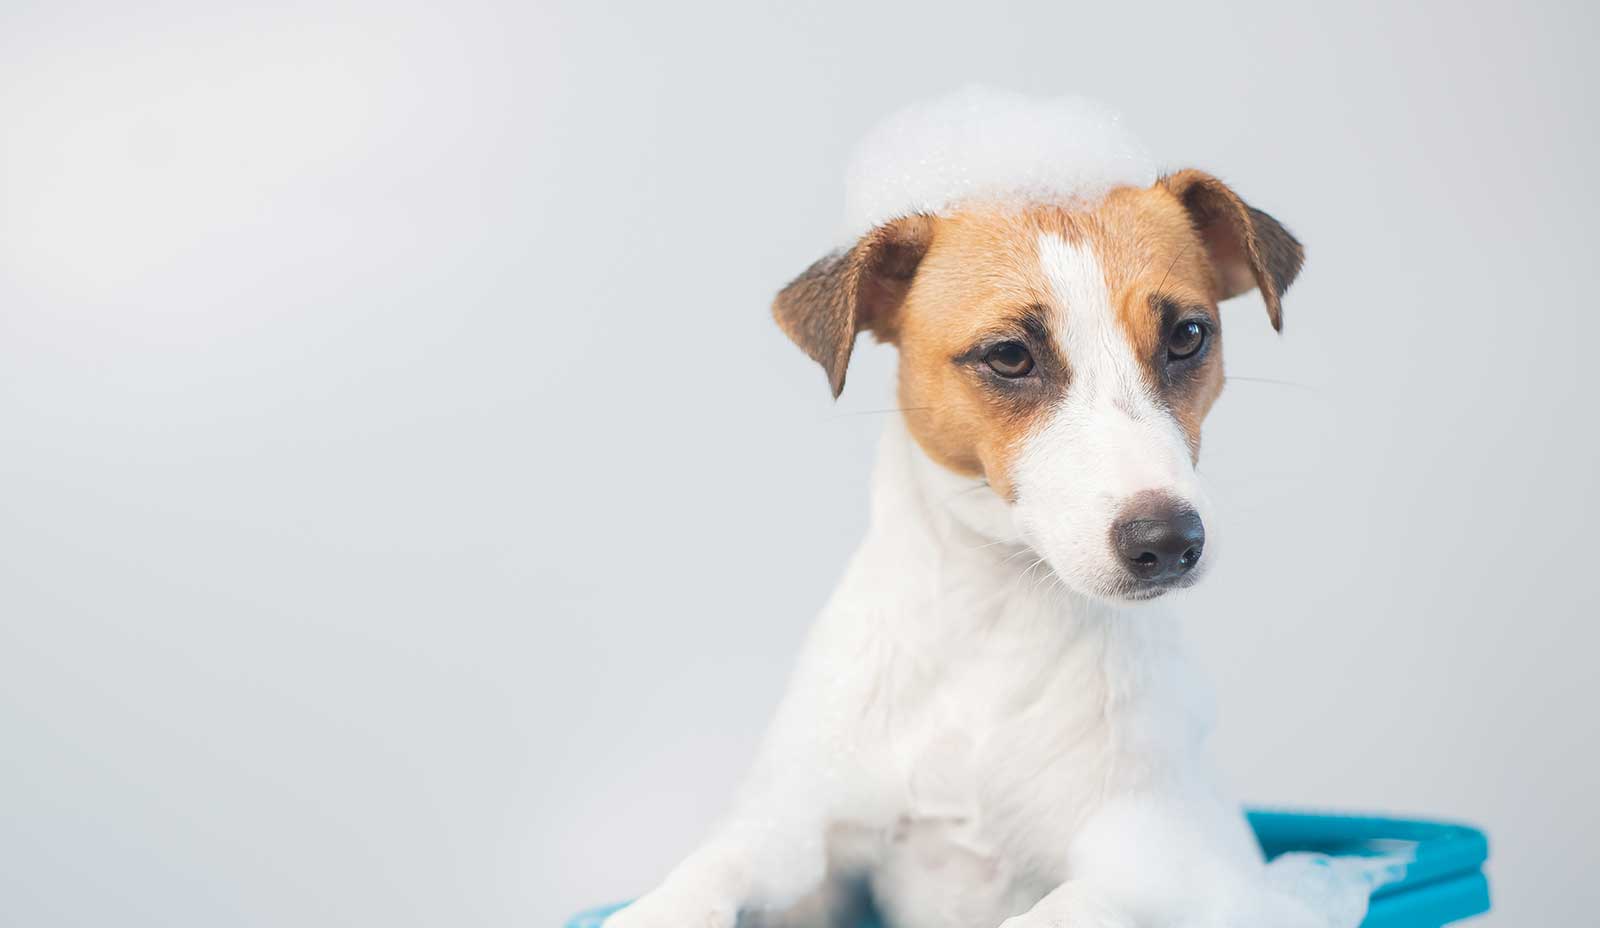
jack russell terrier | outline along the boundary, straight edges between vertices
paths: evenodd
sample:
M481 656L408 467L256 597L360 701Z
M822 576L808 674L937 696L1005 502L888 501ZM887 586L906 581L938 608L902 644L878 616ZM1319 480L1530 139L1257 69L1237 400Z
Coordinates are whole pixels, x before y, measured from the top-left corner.
M1326 924L1291 906L1265 912L1251 894L1264 865L1240 810L1217 789L1201 748L1210 721L1205 688L1187 664L1166 594L1198 582L1208 567L1208 502L1196 474L1202 423L1224 384L1219 302L1254 289L1281 330L1280 300L1302 266L1303 248L1280 223L1209 174L1189 169L1158 176L1125 152L1118 125L1087 104L1036 105L1001 97L999 127L972 115L984 103L969 96L896 123L851 183L893 187L921 165L934 176L916 190L855 189L865 230L851 244L817 261L777 295L772 310L781 329L822 367L837 398L858 333L897 347L899 414L883 441L872 482L871 527L811 634L755 765L730 816L655 889L608 919L605 928L849 925L871 907L892 928L1045 928L1240 924L1240 911L1258 911L1263 925ZM1061 171L1029 165L1064 158Z

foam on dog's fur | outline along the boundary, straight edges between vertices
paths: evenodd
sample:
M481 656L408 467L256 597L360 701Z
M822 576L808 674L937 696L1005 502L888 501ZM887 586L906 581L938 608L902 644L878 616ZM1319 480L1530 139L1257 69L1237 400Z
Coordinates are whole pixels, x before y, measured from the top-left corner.
M851 240L890 219L914 213L939 213L961 203L974 201L1091 202L1118 185L1146 186L1156 179L1155 163L1116 112L1101 104L1076 97L1036 99L1013 93L975 87L900 110L878 125L857 147L846 176L846 236Z

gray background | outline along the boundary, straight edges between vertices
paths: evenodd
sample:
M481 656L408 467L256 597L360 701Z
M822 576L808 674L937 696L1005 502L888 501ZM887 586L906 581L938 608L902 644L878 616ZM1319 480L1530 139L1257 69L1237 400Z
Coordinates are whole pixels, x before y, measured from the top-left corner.
M864 527L866 471L889 398L892 351L863 349L842 403L767 319L769 295L833 240L849 144L889 108L975 80L1035 93L1081 92L1117 104L1167 165L1213 169L1303 237L1311 255L1275 338L1254 295L1226 307L1231 385L1209 423L1203 466L1226 508L1230 555L1189 604L1191 636L1221 690L1217 756L1240 794L1260 802L1457 816L1490 829L1499 925L1577 925L1596 917L1595 472L1595 16L1592 6L1201 4L641 5L420 5L24 4L8 0L0 17L0 918L14 925L535 925L641 890L697 839L727 795L776 699L796 645Z

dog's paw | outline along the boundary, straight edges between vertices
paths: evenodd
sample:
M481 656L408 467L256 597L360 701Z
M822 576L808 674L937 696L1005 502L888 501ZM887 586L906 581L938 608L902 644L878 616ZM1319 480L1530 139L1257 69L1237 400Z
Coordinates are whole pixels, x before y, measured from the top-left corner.
M1039 903L1033 910L1006 919L999 928L1138 928L1134 920L1108 901L1094 894L1083 892L1063 893L1059 891Z
M601 928L733 928L737 919L738 906L731 901L709 894L663 888L647 895L609 916Z
M1000 928L1140 928L1132 920L1115 911L1081 909L1074 911L1054 911L1047 913L1027 913L1009 918L1001 923Z

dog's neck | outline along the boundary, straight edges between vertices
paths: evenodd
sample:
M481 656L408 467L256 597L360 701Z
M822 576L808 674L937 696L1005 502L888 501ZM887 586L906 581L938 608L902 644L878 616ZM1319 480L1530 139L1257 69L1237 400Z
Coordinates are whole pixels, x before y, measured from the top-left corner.
M1155 623L1169 611L1164 604L1116 605L1090 598L1064 587L1014 524L1008 504L981 479L957 475L931 459L897 417L888 427L881 442L872 482L871 525L842 590L854 602L868 603L909 617L912 622L960 635L969 621L993 631L1000 624L1044 623L1052 635L1084 633L1106 624ZM930 612L942 617L938 623L926 621Z
M932 461L898 421L884 434L874 475L871 525L822 621L829 628L817 641L850 643L842 651L823 654L823 662L862 660L863 653L895 653L931 679L944 679L968 712L1006 712L1016 705L1046 700L1064 709L1091 704L1103 722L1117 705L1144 705L1145 711L1183 719L1184 730L1204 734L1210 707L1202 679L1192 673L1177 620L1166 602L1119 605L1097 601L1065 588L1012 525L1007 505L979 480L957 476ZM989 681L967 690L954 683L959 679ZM1199 743L1185 736L1182 746Z

